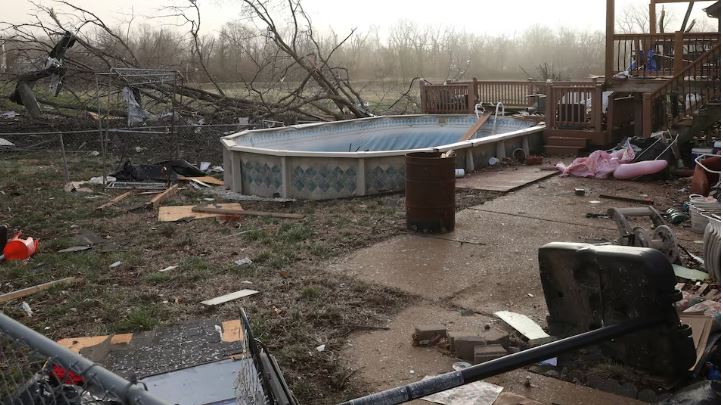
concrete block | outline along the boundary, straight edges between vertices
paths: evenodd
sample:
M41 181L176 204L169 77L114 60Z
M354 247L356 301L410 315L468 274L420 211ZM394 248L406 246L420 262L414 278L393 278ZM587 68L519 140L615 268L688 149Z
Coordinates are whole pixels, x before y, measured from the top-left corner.
M502 344L507 343L509 338L509 334L503 331L493 328L484 331L481 336L487 344Z
M478 364L502 357L507 355L508 353L502 345L496 344L490 345L478 345L474 347L473 352L473 364Z
M454 342L452 346L455 357L469 362L473 362L474 358L474 352L475 346L486 345L485 341L482 337L478 336L457 336L454 338Z
M433 345L443 338L447 338L447 330L444 326L440 325L424 325L420 326L416 326L412 337L413 345L418 346L424 346Z

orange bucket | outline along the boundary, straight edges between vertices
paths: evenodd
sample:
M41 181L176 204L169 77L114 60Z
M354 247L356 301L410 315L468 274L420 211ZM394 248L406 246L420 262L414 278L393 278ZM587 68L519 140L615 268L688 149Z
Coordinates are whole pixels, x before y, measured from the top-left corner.
M18 233L12 239L8 240L3 250L3 254L6 260L24 260L32 256L36 251L38 247L38 241L30 237L22 240L18 237L22 234Z

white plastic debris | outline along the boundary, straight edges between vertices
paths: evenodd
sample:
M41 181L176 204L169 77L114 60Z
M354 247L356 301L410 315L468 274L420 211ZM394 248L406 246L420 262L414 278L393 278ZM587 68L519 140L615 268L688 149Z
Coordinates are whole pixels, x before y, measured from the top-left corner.
M14 143L11 142L6 139L2 138L0 138L0 147L10 147L15 146Z
M325 344L323 344L318 346L317 345L316 349L318 352L322 352L325 351Z
M122 263L121 261L117 261L113 263L109 266L112 269L119 267Z
M23 301L21 305L22 308L28 317L32 317L33 312L30 306L27 302Z
M253 263L251 259L248 257L244 257L244 258L234 261L235 264L239 266L244 266L249 265Z
M219 336L222 341L223 341L223 331L222 327L218 325L214 325L215 330L219 333Z
M174 266L169 266L163 269L159 270L161 272L167 272L175 269L179 267L176 265L172 265Z
M204 172L208 170L211 165L211 163L209 162L200 162L199 169Z
M92 184L103 185L103 178L102 176L98 176L96 177L91 177L88 183ZM115 177L111 176L106 176L106 183L118 181Z

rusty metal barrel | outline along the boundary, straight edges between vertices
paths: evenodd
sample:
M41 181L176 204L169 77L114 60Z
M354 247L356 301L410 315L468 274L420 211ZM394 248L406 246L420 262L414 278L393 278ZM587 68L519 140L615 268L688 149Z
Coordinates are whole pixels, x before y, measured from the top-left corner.
M407 228L417 232L444 233L453 231L455 224L455 156L443 157L441 152L419 152L406 154L406 182L405 187Z

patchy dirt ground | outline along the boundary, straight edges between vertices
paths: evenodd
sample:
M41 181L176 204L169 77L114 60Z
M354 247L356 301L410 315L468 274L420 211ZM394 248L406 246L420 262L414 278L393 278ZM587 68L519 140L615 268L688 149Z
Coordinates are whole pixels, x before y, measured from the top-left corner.
M63 168L58 153L35 153L3 156L0 160L0 221L41 241L39 253L27 262L7 262L0 267L0 292L7 292L68 276L78 276L82 281L70 287L57 288L25 298L33 311L32 319L25 316L17 300L4 304L2 311L53 338L146 330L188 319L214 317L236 318L241 304L251 317L254 331L276 355L296 396L304 403L333 403L362 391L362 387L347 385L350 373L337 359L347 336L354 331L374 329L386 318L418 299L393 289L370 285L339 274L323 273L327 260L406 232L404 222L404 200L401 194L330 201L281 203L243 202L244 209L304 213L303 221L246 216L242 221L224 224L212 219L172 223L158 223L156 211L137 208L153 196L137 195L101 212L95 208L123 191L109 191L93 185L93 193L70 193L63 191ZM84 153L69 157L71 180L85 180L101 174L101 160ZM258 289L262 294L210 309L199 302L244 288ZM190 205L205 202L209 196L187 188L168 201L167 205ZM458 194L459 208L475 205L493 197L496 193L466 192ZM56 251L79 244L77 237L86 233L98 238L92 249L69 254ZM233 262L248 256L254 264L240 267ZM327 349L322 354L313 349L324 343ZM174 271L158 272L168 266L179 266ZM109 266L120 260L118 268Z

